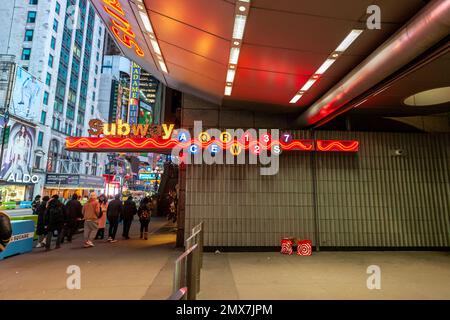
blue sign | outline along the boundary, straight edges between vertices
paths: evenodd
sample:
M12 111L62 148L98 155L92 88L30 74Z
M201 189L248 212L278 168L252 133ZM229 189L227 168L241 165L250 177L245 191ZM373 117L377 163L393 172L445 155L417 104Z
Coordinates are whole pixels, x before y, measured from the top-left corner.
M0 260L10 256L22 253L30 252L32 251L34 234L35 230L35 226L34 221L30 220L20 220L16 221L11 221L12 229L12 235L10 243L6 247L4 251L0 253Z

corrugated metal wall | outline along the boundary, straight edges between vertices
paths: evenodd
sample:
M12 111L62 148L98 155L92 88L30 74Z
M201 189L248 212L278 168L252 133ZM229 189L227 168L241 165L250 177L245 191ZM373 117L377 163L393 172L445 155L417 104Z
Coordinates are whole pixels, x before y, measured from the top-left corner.
M201 220L205 223L205 246L278 246L280 238L288 236L312 239L315 245L318 240L321 246L340 247L437 247L450 246L450 135L336 132L316 132L316 137L324 139L360 139L361 146L359 154L327 153L317 153L315 161L312 153L285 153L281 156L279 174L272 176L261 176L257 165L188 165L186 172L186 233ZM319 234L316 239L313 196L314 188L312 166L316 167L316 190L318 225ZM395 149L404 149L404 156L394 156ZM295 137L308 137L308 132L296 132Z

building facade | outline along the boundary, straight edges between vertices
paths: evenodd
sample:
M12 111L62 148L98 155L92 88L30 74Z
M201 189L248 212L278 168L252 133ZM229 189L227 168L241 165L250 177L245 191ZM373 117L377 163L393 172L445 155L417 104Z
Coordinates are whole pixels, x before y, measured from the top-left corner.
M33 156L31 161L32 173L40 178L33 188L33 195L58 193L66 197L76 189L81 193L85 192L72 179L70 183L65 175L77 175L79 181L89 180L88 188L99 190L102 185L102 172L106 156L99 154L94 155L66 152L64 148L66 136L87 136L87 123L93 118L103 118L98 109L99 86L105 33L104 23L97 16L93 7L88 0L29 0L21 1L7 0L2 2L2 7L0 25L3 31L0 37L0 54L14 55L18 67L36 77L42 85L41 102L37 104L39 109L34 111L39 115L37 121L33 123L35 130Z

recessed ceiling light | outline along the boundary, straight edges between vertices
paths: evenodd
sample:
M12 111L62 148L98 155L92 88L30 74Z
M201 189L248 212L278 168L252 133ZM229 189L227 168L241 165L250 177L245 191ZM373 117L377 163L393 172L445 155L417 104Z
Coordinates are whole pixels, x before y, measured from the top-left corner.
M315 73L317 74L321 74L325 73L328 68L337 60L334 59L327 59L319 68Z
M227 86L226 85L224 94L228 96L230 96L232 91L232 87L231 86Z
M306 91L310 89L312 85L316 82L316 79L309 79L304 85L301 89L301 90Z
M228 82L232 83L234 81L235 73L237 71L233 70L228 70L226 80L226 82Z
M234 41L233 43L236 47L237 46L240 44L238 41Z
M297 102L302 96L302 94L297 94L291 99L290 103L292 104Z
M231 69L235 69L235 66L234 65L230 65L229 68Z
M168 73L168 71L166 66L164 62L163 61L159 61L160 66L162 71L166 73Z
M236 39L242 39L243 37L246 21L246 16L244 15L236 15L235 20L233 32L233 38Z
M144 10L144 7L142 5L138 5L138 7L140 10Z
M359 36L363 31L364 30L357 29L353 29L339 45L336 49L335 51L340 52L344 52Z
M146 13L140 11L139 14L142 21L147 32L154 33L154 32L151 25L150 21Z
M239 9L239 11L244 12L246 10L245 6L240 6Z
M151 42L150 40L152 46L155 53L159 55L162 55L161 51L157 42L157 41L152 39Z
M336 58L340 55L338 53L334 53L332 56L334 58Z
M230 50L230 58L229 60L230 64L237 64L239 56L240 50L239 48L232 47Z

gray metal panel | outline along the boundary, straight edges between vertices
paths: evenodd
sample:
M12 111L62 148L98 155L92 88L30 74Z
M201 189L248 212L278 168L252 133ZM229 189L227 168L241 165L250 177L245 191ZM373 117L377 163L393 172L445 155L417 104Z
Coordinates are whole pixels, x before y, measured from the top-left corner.
M319 153L317 157L317 195L321 246L390 247L431 247L450 246L450 140L449 135L339 132L316 132L317 139L356 139L360 141L360 151L356 154L330 153ZM260 176L258 165L188 165L186 173L186 234L202 219L205 223L205 246L278 246L281 238L289 236L316 241L314 227L311 161L311 153L286 153L281 156L279 173L274 176ZM294 132L295 138L309 138L309 132ZM405 156L394 156L393 151L397 149L406 150Z

